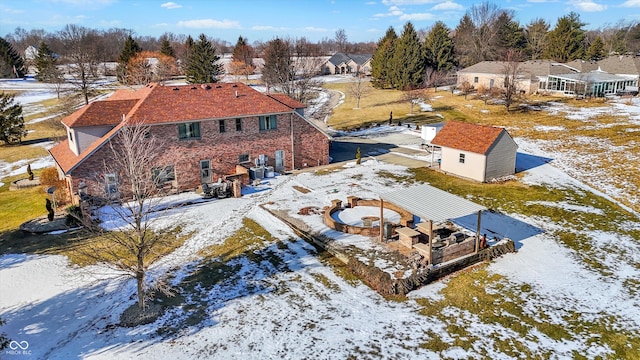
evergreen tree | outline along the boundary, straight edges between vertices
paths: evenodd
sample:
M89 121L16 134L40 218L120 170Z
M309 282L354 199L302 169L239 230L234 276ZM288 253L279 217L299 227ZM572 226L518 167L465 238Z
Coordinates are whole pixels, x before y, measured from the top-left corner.
M133 38L130 34L125 41L123 48L119 56L118 63L125 64L138 53L142 51L142 49Z
M136 54L142 51L141 47L136 42L131 35L128 35L123 46L123 48L118 58L118 69L117 73L119 81L126 83L128 83L128 62L137 55Z
M24 77L26 71L23 59L15 50L11 44L7 41L4 38L0 37L0 77L5 78L13 77L18 78Z
M197 40L189 50L185 72L185 74L189 83L213 83L218 81L218 76L223 73L223 69L222 64L218 63L220 56L216 55L217 50L206 37L205 34L200 34L198 42Z
M372 86L379 88L387 88L391 87L391 75L393 67L392 61L395 50L395 45L398 38L396 33L393 27L389 27L384 37L378 41L376 49L372 55L371 66Z
M604 42L601 36L597 36L586 51L585 60L597 61L601 60L606 56L606 52L604 48Z
M57 60L53 53L43 40L38 47L38 52L36 57L35 62L37 73L35 77L38 81L47 82L57 82L59 79L59 74L56 66Z
M548 33L547 40L547 47L545 53L545 57L562 63L582 58L585 50L584 48L585 30L583 30L584 23L581 22L577 13L572 12L567 15L559 18L554 29Z
M527 43L524 30L517 21L511 19L507 13L502 13L498 22L500 25L498 33L498 43L500 50L500 59L505 59L507 52L514 50L518 52L522 52L526 49Z
M175 52L168 39L164 36L161 38L161 42L160 53L167 56L174 57L175 59Z
M0 140L4 141L7 144L12 144L21 141L27 134L24 123L24 119L22 115L22 107L19 103L14 103L14 95L3 92L0 95Z
M425 67L424 54L422 49L422 45L414 28L411 22L407 22L404 27L403 32L396 45L393 60L394 68L392 82L394 88L401 90L405 90L418 88L422 84Z
M442 21L437 21L428 33L424 43L425 63L427 67L431 67L434 71L439 72L451 70L455 66L454 49L453 41L449 36L450 30Z

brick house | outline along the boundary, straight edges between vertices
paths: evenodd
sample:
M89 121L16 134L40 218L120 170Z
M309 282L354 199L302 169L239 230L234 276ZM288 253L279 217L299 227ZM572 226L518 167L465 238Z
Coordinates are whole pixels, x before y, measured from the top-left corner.
M256 158L266 160L265 165L272 166L276 172L327 164L329 160L330 137L304 117L305 105L282 94L263 94L242 83L218 83L209 85L166 86L151 84L135 91L119 90L107 99L91 103L62 120L67 132L67 138L50 150L62 178L66 179L71 194L78 195L79 189L102 189L105 193L91 195L99 196L117 189L117 174L100 174L113 155L109 143L126 123L142 123L149 128L149 136L156 136L166 141L166 149L157 161L158 166L148 170L163 173L162 178L176 191L194 190L204 182L213 182L221 177L254 167Z
M448 121L436 135L430 144L442 147L440 169L444 172L481 182L485 182L515 173L516 155L518 146L509 134L504 128L453 121Z

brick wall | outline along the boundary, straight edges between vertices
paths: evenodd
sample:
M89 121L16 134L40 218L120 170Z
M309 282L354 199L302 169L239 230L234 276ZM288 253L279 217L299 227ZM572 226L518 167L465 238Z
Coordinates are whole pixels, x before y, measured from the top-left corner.
M241 118L242 130L236 131L236 118L225 119L225 132L220 132L219 119L200 121L200 139L178 140L178 124L155 125L150 127L151 135L166 139L166 149L159 157L158 166L175 165L176 179L178 191L192 190L201 185L200 160L211 160L212 181L216 181L218 177L235 173L240 154L249 154L249 161L243 165L252 168L254 159L263 154L268 156L267 165L275 166L275 151L280 150L284 151L284 169L289 170L328 164L329 158L329 141L325 135L299 116L293 113L277 114L277 129L260 131L258 116ZM104 168L104 161L110 161L113 156L109 146L105 144L71 173L75 193L80 180L88 184L91 192L103 191L105 185L96 180ZM291 124L294 128L293 135L293 149ZM292 164L292 154L295 163Z

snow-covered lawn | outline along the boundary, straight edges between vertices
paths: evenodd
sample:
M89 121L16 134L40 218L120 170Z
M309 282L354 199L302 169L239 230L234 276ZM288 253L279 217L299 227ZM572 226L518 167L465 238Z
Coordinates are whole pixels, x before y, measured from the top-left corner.
M153 280L169 273L176 289L191 289L155 323L131 328L116 327L121 313L135 302L135 283L121 279L101 265L78 269L61 256L7 254L0 256L0 317L8 322L0 330L16 342L9 351L28 352L30 358L47 359L89 358L93 359L298 358L322 359L367 358L489 358L493 359L524 358L635 358L640 348L640 217L624 206L625 220L608 227L592 224L576 230L582 218L607 216L609 208L599 203L580 202L568 197L563 201L534 200L527 204L562 211L572 216L557 222L541 215L487 213L482 227L496 236L507 236L515 240L519 251L413 291L407 299L386 299L351 276L266 210L279 211L303 222L309 230L330 236L345 244L373 250L381 249L368 238L329 231L318 214L299 215L300 208L329 206L333 198L345 201L350 194L369 199L408 185L396 179L411 175L407 168L364 157L362 165L350 164L320 173L308 172L266 179L256 188L246 189L243 198L201 201L198 194L186 193L165 199L174 203L195 202L188 206L162 213L156 225L181 224L184 232L193 234L183 245L150 267L149 276ZM568 193L592 194L613 201L621 193L603 178L596 182L578 167L582 157L560 158L543 142L519 138L519 165L527 169L520 181L525 185L538 185ZM223 263L214 259L202 260L202 250L224 243L243 227L243 217L254 221L276 238ZM616 103L617 110L627 113L630 121L640 122L640 106ZM567 245L559 233L584 235L585 250ZM375 138L386 129L374 128L352 135ZM103 213L104 227L117 228L120 224ZM358 221L363 213L344 214L344 221ZM540 127L538 131L563 131L562 127ZM209 280L192 283L197 273ZM13 353L1 353L0 358L21 357ZM583 184L586 176L598 189ZM588 111L580 110L581 116L590 116ZM396 126L397 132L412 132Z

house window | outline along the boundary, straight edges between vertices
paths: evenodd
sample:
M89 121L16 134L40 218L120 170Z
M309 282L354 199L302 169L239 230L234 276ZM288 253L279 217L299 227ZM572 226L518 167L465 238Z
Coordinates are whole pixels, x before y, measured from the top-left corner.
M477 77L478 76L474 77L474 83L478 83L479 82L479 78Z
M68 134L69 136L69 141L72 142L73 142L73 135L71 130L70 129Z
M117 183L117 174L105 174L105 192L108 194L114 194L118 192Z
M276 115L271 115L267 116L260 116L259 119L259 128L261 131L266 130L272 130L277 129L277 120Z
M236 120L235 118L235 127L236 131L242 131L242 123L241 119L237 118Z
M152 168L151 173L152 171L152 177L153 181L157 184L164 184L162 183L170 182L175 180L175 168L172 164L168 166L160 167L156 167Z
M220 133L224 133L225 131L225 120L219 120L219 129Z
M200 139L200 122L192 122L188 123L179 124L178 127L179 135L179 139Z
M250 161L250 159L249 154L242 154L238 156L240 157L239 158L238 162L241 163L245 163Z
M460 163L464 164L465 162L465 154L461 153L459 155L459 163Z

